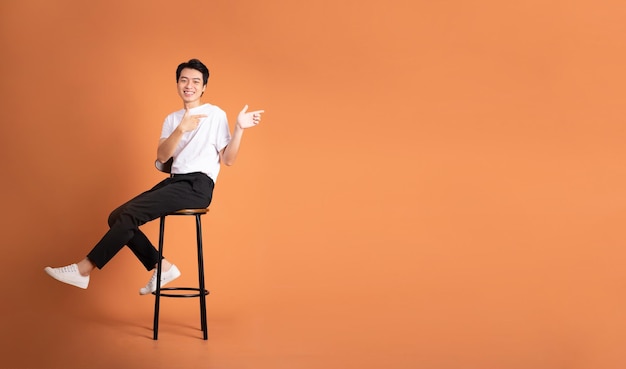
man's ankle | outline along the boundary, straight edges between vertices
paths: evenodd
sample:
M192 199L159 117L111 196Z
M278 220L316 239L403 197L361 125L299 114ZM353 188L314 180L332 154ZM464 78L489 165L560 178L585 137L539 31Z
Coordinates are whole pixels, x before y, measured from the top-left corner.
M161 266L162 264L162 271L165 272L169 271L173 264L168 261L164 260L163 259ZM158 262L155 266L155 271L158 267Z

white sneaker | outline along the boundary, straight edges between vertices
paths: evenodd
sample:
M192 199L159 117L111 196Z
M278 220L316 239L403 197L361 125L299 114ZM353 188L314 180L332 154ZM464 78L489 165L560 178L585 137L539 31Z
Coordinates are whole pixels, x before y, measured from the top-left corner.
M44 269L46 273L55 279L64 283L68 284L84 289L86 289L89 283L90 277L88 276L83 276L79 273L77 264L72 264L67 266L56 268L47 267Z
M179 277L181 273L178 268L174 265L167 271L161 271L161 287L165 286L168 283L174 280ZM155 269L152 276L147 285L139 290L140 295L144 295L149 294L156 291L157 283L157 270Z

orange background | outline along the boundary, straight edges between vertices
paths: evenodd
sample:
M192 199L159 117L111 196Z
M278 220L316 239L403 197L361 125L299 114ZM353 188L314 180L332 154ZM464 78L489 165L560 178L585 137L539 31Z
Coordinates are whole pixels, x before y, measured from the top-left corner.
M1 184L3 207L0 244L3 248L0 367L7 368L395 368L609 369L626 367L626 286L624 216L626 205L626 145L624 90L626 83L626 5L621 1L427 1L423 0L359 1L143 1L3 0L0 5L2 152L4 166ZM94 272L88 291L54 283L41 269L80 260L106 231L106 217L115 207L163 178L152 166L164 116L182 107L175 91L175 65L194 56L204 61L212 72L204 99L225 109L232 125L241 106L267 110L261 125L247 131L237 164L221 171L210 213L204 218L209 311L209 342L198 340L196 302L165 301L159 342L151 341L153 299L136 294L150 276L126 248L101 271ZM166 255L184 271L180 281L194 283L193 221L175 218L169 222ZM156 222L143 227L156 242Z

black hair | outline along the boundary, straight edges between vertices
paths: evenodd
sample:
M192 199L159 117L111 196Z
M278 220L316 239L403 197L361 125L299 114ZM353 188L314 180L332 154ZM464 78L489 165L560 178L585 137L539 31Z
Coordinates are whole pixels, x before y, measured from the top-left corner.
M196 59L191 59L187 62L184 62L178 65L176 72L176 81L178 82L182 70L187 68L196 70L202 73L203 77L203 85L207 84L209 76L209 70L200 60Z

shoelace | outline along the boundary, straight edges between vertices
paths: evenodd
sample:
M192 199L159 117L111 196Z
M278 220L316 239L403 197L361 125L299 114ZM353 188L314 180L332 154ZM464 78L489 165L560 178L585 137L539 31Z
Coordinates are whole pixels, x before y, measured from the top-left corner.
M152 276L147 286L145 287L149 287L155 285L156 285L157 273L156 269Z
M74 265L69 265L67 266L66 266L59 268L59 271L62 273L70 273L78 271Z
M151 287L152 287L156 288L157 270L155 270L146 288ZM161 274L161 279L163 282L164 278L164 274L167 272L162 271Z

